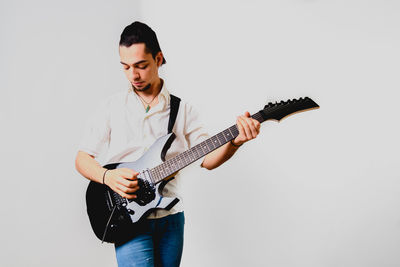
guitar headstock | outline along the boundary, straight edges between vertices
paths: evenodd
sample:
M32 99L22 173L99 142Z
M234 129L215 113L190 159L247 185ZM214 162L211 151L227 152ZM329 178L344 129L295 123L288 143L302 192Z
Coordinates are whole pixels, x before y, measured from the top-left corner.
M273 103L271 102L266 105L263 110L260 110L263 120L275 120L279 121L288 116L292 115L296 113L310 110L319 108L319 105L315 103L312 99L308 97L296 99L290 100L277 102Z

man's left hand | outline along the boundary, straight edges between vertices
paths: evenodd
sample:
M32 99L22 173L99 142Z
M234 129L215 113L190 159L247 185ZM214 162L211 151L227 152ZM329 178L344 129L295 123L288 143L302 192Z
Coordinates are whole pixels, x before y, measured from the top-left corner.
M235 146L239 146L246 142L255 138L256 138L259 133L260 129L260 122L252 118L251 119L250 113L246 111L243 115L237 117L237 126L239 130L239 135L232 141Z

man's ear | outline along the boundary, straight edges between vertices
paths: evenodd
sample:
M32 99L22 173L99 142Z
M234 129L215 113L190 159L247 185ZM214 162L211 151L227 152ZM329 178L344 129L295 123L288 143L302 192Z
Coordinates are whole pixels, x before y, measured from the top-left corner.
M163 60L163 55L161 51L160 50L157 54L155 60L156 58L156 63L159 68L162 64Z

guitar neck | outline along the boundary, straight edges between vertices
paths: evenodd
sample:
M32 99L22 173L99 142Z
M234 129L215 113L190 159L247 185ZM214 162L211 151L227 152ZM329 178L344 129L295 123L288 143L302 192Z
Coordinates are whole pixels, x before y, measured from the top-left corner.
M214 150L232 140L238 136L239 132L236 124L196 145L182 153L176 156L149 170L153 180L157 183L170 176L204 156L208 154ZM260 123L264 121L261 111L251 116L254 119L258 120Z

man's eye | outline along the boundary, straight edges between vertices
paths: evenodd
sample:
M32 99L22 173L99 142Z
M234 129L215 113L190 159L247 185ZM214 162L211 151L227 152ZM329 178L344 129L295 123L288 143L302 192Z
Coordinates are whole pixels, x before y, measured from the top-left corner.
M136 68L142 69L146 69L148 65L141 65Z

